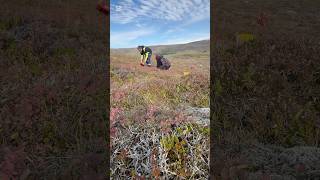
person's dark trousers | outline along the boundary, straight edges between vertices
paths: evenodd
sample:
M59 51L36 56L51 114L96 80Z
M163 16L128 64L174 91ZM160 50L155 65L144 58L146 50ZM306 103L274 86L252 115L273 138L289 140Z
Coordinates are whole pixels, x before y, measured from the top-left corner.
M158 68L162 66L162 64L161 60L157 59L156 62L157 60L157 66Z
M147 65L151 65L151 59L152 53L148 53L148 56L146 62Z

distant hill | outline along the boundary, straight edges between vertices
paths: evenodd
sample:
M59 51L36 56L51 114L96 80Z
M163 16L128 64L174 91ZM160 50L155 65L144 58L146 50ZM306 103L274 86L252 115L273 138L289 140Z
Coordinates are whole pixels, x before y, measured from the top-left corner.
M189 42L191 43L184 44L164 45L149 46L153 51L153 53L157 53L165 55L181 53L182 52L194 52L192 51L203 53L209 53L210 49L210 40L200 40L202 41ZM136 48L118 48L116 49L111 49L112 52L117 53L133 54L134 52L136 55L137 51Z

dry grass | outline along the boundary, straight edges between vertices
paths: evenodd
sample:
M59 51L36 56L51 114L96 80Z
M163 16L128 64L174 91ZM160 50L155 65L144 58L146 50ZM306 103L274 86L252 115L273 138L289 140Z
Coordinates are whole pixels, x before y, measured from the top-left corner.
M195 124L180 111L185 107L209 107L209 62L205 58L199 59L186 59L176 54L176 58L170 57L169 59L172 63L172 67L169 71L155 69L157 67L141 67L139 64L139 54L122 54L111 52L111 130L112 138L111 175L114 179L121 178L139 177L142 178L158 178L207 179L209 171L209 128Z
M163 129L158 127L156 124L148 125L138 124L140 125L132 125L117 134L112 140L111 171L111 177L115 179L119 178L128 179L132 177L157 178L162 177L160 178L207 179L209 167L209 148L208 129L196 126L197 125L187 125L175 127L169 135L164 133Z
M95 2L73 1L66 2L58 1L1 1L0 14L0 62L1 92L0 112L1 166L0 179L16 179L22 178L35 179L52 177L70 179L77 179L81 177L102 178L106 175L105 165L108 161L106 157L106 125L107 121L106 110L107 99L106 68L106 57L105 22L95 9Z
M212 108L212 130L215 141L213 152L213 171L217 179L250 179L249 173L262 173L256 179L271 178L274 172L278 178L299 178L306 179L311 177L307 169L301 170L293 169L285 159L281 164L281 172L277 170L275 161L269 161L270 165L258 162L262 155L272 159L276 159L277 150L271 150L268 145L272 145L284 149L288 148L297 149L304 146L319 147L320 136L319 131L319 83L318 79L319 65L318 59L320 47L318 42L319 24L319 11L316 11L320 4L314 1L290 1L285 0L277 1L247 1L216 1L215 6L215 16L214 23L219 25L214 27L215 38L212 47L211 74L213 78L211 92L213 98L211 102ZM273 154L260 153L259 148L253 147L259 144L265 152L275 153ZM296 160L292 166L300 166L301 160ZM236 169L237 173L225 175ZM306 152L306 158L314 154ZM248 151L257 153L243 153ZM288 156L284 152L282 156ZM314 169L319 169L318 165ZM237 162L235 166L233 161Z
M216 145L214 164L223 162L227 169L234 168L224 160L220 161L222 154L220 148L227 152L224 158L230 161L236 159L240 154L250 150L244 148L246 144L271 144L281 147L290 148L298 146L308 146L319 147L320 140L319 121L319 62L318 60L320 47L318 43L311 40L305 40L301 41L284 38L275 40L262 39L258 39L252 42L225 48L216 48L213 55L216 61L213 64L215 75L214 82L211 90L214 95L212 103L214 109L211 123L213 123L213 132ZM268 178L273 171L279 173L275 168L271 168L266 164L256 163L260 157L250 153L245 155L244 159L250 159L250 163L246 163L243 159L240 164L250 168L239 169L239 173L229 178L241 178L248 179L248 172L260 172L267 168L269 173L263 175ZM306 169L301 171L290 169L286 162L280 162L284 165L280 174L283 178L287 176L298 178L298 177L307 178L313 176L315 172ZM217 177L223 177L224 170L218 168L213 171L217 172ZM300 160L295 161L295 166L299 166ZM306 152L306 156L314 156ZM274 158L275 154L269 156ZM257 149L253 148L254 153ZM307 166L310 164L306 164L302 166ZM228 147L224 146L226 143ZM318 165L316 169L320 168Z
M215 64L216 75L214 88L212 89L218 102L214 116L217 128L221 131L227 131L242 136L246 134L264 143L268 143L279 144L287 146L300 145L307 145L318 146L320 140L318 116L319 112L318 102L319 96L319 64L318 60L320 47L318 43L310 41L301 41L282 39L280 41L274 40L257 41L241 46L217 51L216 56L217 60Z

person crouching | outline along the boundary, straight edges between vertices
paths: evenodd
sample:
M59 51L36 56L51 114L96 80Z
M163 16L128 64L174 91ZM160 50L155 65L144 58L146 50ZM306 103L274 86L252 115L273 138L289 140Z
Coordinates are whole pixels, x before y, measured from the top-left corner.
M164 56L156 54L157 68L164 70L168 70L171 66L171 65L168 59L163 57Z
M140 53L141 57L140 61L141 59L140 65L143 66L146 64L149 66L151 66L151 63L152 51L149 47L143 46L138 46L137 48Z

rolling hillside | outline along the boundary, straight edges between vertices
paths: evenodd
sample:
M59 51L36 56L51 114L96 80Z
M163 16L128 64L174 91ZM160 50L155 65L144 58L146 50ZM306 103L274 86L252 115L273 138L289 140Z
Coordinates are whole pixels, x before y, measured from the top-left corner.
M185 44L164 45L148 46L154 51L152 52L157 53L165 55L171 54L175 54L180 53L178 54L189 52L194 52L206 54L209 54L210 48L210 40L200 40L202 41L197 41ZM118 49L111 49L111 51L117 53L136 54L137 52L136 48L120 48Z

